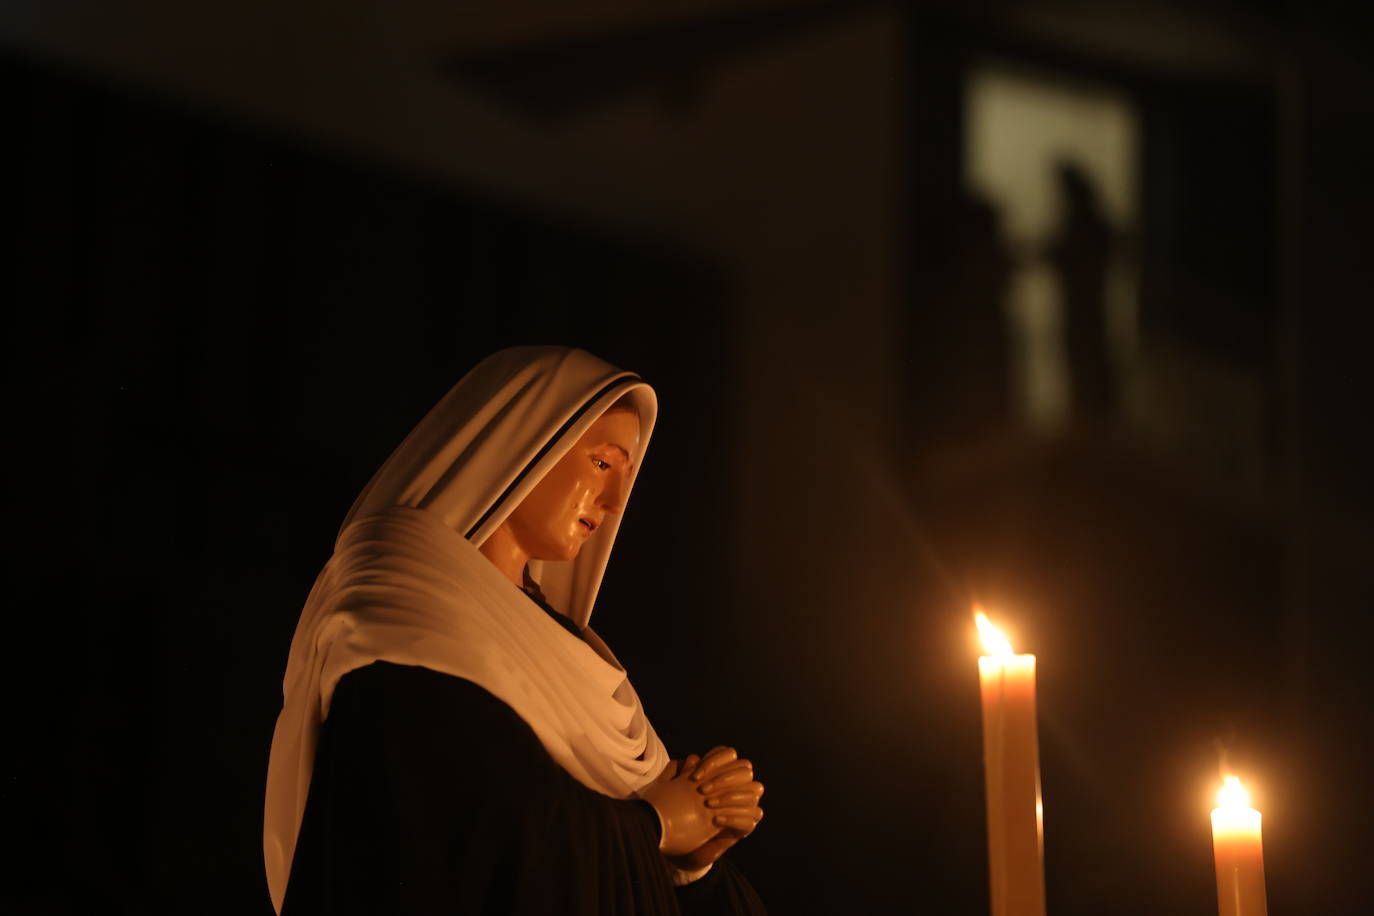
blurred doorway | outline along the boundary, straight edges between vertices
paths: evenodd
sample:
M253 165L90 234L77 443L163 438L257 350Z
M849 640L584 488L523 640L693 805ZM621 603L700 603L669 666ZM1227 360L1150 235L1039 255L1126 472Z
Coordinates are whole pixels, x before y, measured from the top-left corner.
M1127 97L1112 89L1044 75L1000 63L980 63L969 68L964 91L963 177L966 194L991 206L1013 260L1004 300L1009 346L1012 413L1033 429L1053 433L1077 419L1106 423L1114 420L1138 344L1137 287L1131 241L1139 214L1138 117Z

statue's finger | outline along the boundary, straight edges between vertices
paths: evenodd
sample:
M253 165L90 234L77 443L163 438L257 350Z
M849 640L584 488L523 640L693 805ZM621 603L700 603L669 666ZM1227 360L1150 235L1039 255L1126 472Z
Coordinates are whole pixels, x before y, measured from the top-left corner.
M752 766L747 765L743 766L733 766L714 776L697 788L699 792L706 795L714 794L723 789L747 784L753 781Z
M756 806L761 796L761 785L758 792L747 786L743 788L727 791L713 795L707 798L705 803L707 808L718 808L742 806ZM755 783L750 786L759 785Z
M718 769L736 761L738 756L734 748L723 746L717 746L706 753L700 760L692 777L693 781L700 781L707 778Z

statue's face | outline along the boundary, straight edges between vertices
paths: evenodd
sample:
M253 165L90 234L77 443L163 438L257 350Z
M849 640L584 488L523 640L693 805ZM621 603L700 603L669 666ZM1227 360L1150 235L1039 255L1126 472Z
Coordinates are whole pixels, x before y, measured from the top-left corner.
M513 511L506 523L517 542L530 559L571 561L608 515L622 511L631 473L630 456L636 453L640 436L638 415L633 410L615 409L602 415Z

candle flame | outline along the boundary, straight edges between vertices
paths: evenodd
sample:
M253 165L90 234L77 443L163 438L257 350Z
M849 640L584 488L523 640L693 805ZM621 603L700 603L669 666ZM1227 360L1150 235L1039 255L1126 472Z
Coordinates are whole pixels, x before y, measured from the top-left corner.
M975 622L985 649L992 657L1004 660L1013 658L1015 654L1008 639L997 627L992 624L980 608L975 608Z
M1230 809L1244 809L1250 807L1250 794L1242 785L1239 779L1233 775L1229 775L1224 778L1223 787L1219 790L1217 798L1218 807Z

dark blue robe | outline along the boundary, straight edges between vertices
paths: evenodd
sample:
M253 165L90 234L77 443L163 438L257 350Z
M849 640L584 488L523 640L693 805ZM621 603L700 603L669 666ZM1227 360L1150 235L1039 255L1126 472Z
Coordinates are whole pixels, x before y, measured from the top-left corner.
M675 889L658 850L659 823L647 802L611 798L579 783L551 759L531 729L513 710L474 683L427 669L377 662L342 677L320 734L311 786L281 916L354 916L358 914L568 914L584 916L659 914L764 914L763 906L745 879L723 858L702 880Z

